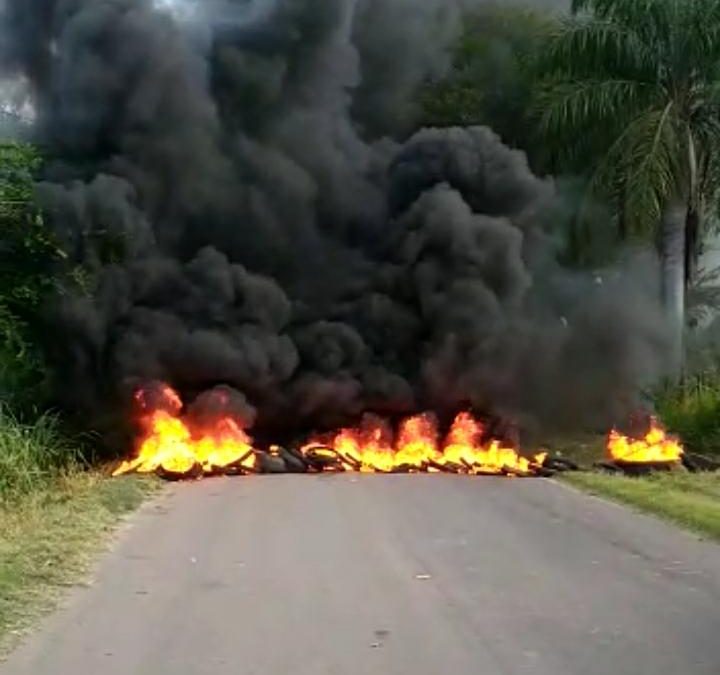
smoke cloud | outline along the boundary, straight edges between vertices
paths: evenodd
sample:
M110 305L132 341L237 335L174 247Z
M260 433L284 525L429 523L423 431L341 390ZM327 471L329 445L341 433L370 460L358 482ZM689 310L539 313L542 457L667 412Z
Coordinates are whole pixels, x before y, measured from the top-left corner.
M646 266L635 260L598 279L563 270L556 262L556 234L565 215L555 184L532 175L523 153L508 149L489 128L424 129L410 135L416 86L443 70L467 0L217 0L168 6L146 0L22 0L1 8L0 76L28 78L37 110L36 132L52 154L38 192L49 220L74 261L90 270L87 292L65 291L52 310L49 352L58 372L58 395L64 406L96 424L122 408L138 383L165 380L195 402L198 416L233 409L250 426L279 433L346 423L367 412L395 415L431 407L443 415L468 405L527 425L607 424L633 404L638 385L660 369L665 348L654 288L644 283Z

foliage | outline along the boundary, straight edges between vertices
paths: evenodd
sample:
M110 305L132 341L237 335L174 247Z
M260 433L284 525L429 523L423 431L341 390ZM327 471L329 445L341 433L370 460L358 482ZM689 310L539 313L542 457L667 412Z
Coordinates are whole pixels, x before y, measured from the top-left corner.
M551 173L558 176L557 186L566 210L556 221L558 240L566 243L561 255L563 264L589 266L606 264L612 255L616 241L606 222L613 216L603 204L586 203L586 167L562 162L548 151L549 146L537 133L531 113L538 73L537 58L548 38L557 32L559 24L558 15L549 11L499 4L486 4L465 16L463 34L455 48L452 69L443 79L427 84L422 92L423 124L432 126L487 125L497 132L506 143L525 152L534 171L539 174ZM585 214L581 222L576 215L582 207Z
M2 303L15 315L30 320L48 292L54 287L53 277L49 273L52 262L64 256L52 239L33 201L34 176L41 166L41 158L34 146L12 143L0 144L0 224L2 231L0 238L0 288L2 292Z
M642 234L654 230L668 201L676 199L701 215L716 204L720 179L720 0L573 0L573 15L559 23L537 62L541 76L534 104L542 135L554 149L557 157L570 166L587 163L588 157L600 157L592 177L591 188L609 196L622 207L629 229Z
M13 402L20 410L36 404L44 382L44 370L37 339L41 331L40 312L43 303L56 284L54 270L64 256L53 240L33 200L34 178L41 165L41 157L35 148L26 144L8 142L0 144L0 400Z
M422 92L423 123L430 126L489 125L510 145L527 151L533 164L537 167L542 164L542 146L535 144L526 116L532 96L534 71L532 65L537 48L554 23L551 15L519 7L510 7L490 4L469 14L465 18L463 34L454 51L451 72L442 80L429 83Z
M27 625L29 619L52 606L59 588L75 581L86 568L89 555L118 516L136 506L150 487L141 481L109 481L83 470L79 448L62 433L59 419L47 413L36 415L41 406L46 367L38 346L43 329L42 312L44 304L58 286L59 270L64 270L65 257L49 233L33 200L33 184L42 161L36 149L22 143L0 143L0 351L0 546L0 647L6 646L8 637ZM85 280L82 269L69 270L69 281L80 287ZM10 407L24 415L21 420L10 413Z
M71 446L59 430L57 419L47 413L31 424L23 424L4 409L0 407L0 504L10 501L40 488L70 469L77 467L79 460L78 452Z
M670 430L678 434L689 449L701 453L720 454L720 372L709 371L698 375L689 376L680 384L669 383L660 388L655 397L655 406L660 417Z
M0 401L12 405L16 412L34 414L42 404L45 388L45 364L40 348L28 337L29 331L25 324L0 304Z
M720 311L720 268L713 269L701 269L696 276L688 290L687 324L694 328L712 320Z

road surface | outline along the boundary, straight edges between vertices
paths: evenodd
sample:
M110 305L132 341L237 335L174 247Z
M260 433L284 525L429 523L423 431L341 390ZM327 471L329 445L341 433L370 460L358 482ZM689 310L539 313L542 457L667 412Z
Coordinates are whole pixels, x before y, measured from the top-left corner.
M323 476L220 479L171 487L167 495L146 506L122 532L112 552L105 557L90 588L76 590L62 609L0 668L0 675L515 675L718 675L720 671L720 548L656 521L545 480L476 479L452 476Z

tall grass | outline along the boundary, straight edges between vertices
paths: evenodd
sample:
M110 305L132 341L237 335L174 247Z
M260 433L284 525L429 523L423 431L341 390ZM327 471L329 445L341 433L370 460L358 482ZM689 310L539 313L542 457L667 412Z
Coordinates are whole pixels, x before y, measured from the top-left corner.
M0 406L0 503L9 501L44 487L62 475L79 467L80 463L79 451L65 438L59 427L57 418L49 414L42 415L32 423L24 423L20 421L6 409Z
M665 385L655 394L655 404L658 414L670 430L680 435L687 447L696 452L715 454L720 454L720 371L708 371L702 374L686 378L681 384Z

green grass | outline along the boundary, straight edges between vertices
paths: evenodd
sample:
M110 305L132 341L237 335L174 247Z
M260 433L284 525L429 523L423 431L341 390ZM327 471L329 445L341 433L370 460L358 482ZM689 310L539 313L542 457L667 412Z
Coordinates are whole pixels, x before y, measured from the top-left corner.
M88 569L93 557L111 529L123 515L136 508L156 483L136 478L111 479L83 465L79 451L62 433L54 416L44 415L31 424L22 423L0 407L0 654L39 616L54 606L62 589L79 582Z
M560 479L588 492L626 504L644 512L656 515L701 534L720 540L720 473L693 474L681 469L670 473L659 473L648 477L631 478L590 471L594 464L604 458L605 437L588 436L581 439L565 439L549 444L551 452L575 461L585 470L581 472L562 474Z
M80 466L80 455L77 447L72 445L60 432L57 419L50 415L43 415L31 424L23 424L4 408L0 407L0 507L42 488L64 474L78 470Z
M130 478L112 479L91 472L74 472L65 475L0 507L0 654L9 648L22 633L41 615L54 607L63 590L82 581L95 555L123 515L136 508L157 485L149 479Z
M720 540L720 474L691 474L683 472L675 472L667 474L659 474L644 478L631 478L593 473L566 474L562 478L571 484L597 495L610 498L634 507L644 512L660 516L698 533Z
M560 479L588 492L629 505L641 511L661 517L705 536L720 540L720 474L715 473L693 474L681 469L670 473L659 473L648 477L631 478L592 471L593 464L604 459L605 438L601 436L587 436L580 439L576 438L557 440L547 445L551 452L575 461L585 470L581 472L562 474Z

